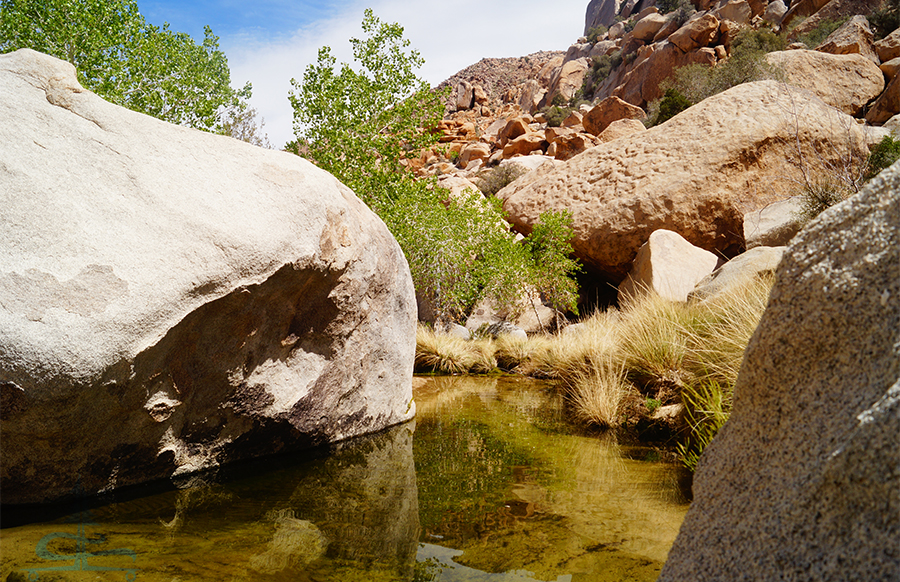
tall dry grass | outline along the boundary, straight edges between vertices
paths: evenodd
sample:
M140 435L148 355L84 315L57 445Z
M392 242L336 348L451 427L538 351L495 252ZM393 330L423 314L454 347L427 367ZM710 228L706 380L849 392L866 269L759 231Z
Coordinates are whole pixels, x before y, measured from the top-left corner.
M630 397L640 400L651 398L667 403L679 402L685 405L691 435L683 446L685 462L690 466L727 417L731 406L731 395L745 349L765 308L773 281L772 277L753 277L710 298L682 303L668 301L650 292L624 301L620 308L596 313L554 335L534 335L526 339L512 338L464 340L419 327L417 335L416 369L448 373L485 373L496 369L558 380L568 395L576 417L591 425L611 427L621 424L624 412L623 404Z

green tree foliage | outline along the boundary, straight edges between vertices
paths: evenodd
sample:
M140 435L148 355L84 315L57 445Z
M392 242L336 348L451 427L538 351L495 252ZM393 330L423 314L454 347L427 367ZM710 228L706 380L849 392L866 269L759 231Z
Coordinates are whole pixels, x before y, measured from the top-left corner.
M578 286L573 276L581 270L579 263L570 257L573 251L570 240L575 236L571 224L571 214L567 211L554 211L550 210L541 214L530 235L525 240L525 245L529 252L533 271L531 281L550 306L559 311L571 311L577 313Z
M351 38L355 68L345 63L338 66L329 46L320 49L317 63L307 67L301 83L293 78L289 98L294 110L294 128L297 140L290 144L292 151L304 155L351 187L384 221L405 252L418 295L429 300L441 321L459 320L466 315L481 297L490 297L500 306L512 306L523 294L533 270L528 250L516 241L502 217L498 201L473 192L454 197L432 180L416 179L402 162L437 143L439 135L434 129L444 113L440 97L414 72L424 63L418 52L410 49L400 24L383 23L367 9L362 24L365 39Z
M172 123L210 131L224 132L222 121L223 111L229 107L246 109L251 88L249 82L240 92L230 88L230 74L226 57L218 47L218 38L206 26L203 43L196 44L188 34L170 31L167 23L160 27L148 24L140 14L135 0L0 0L0 53L29 48L66 60L76 67L81 84L109 101Z
M655 125L661 124L674 116L690 107L692 104L688 99L675 89L667 89L659 105L659 110L654 122Z

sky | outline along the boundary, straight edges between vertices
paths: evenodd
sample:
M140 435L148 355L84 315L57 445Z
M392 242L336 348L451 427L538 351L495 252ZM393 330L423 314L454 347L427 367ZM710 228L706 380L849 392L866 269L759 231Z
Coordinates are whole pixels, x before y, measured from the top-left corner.
M265 121L264 130L273 146L280 148L293 137L291 108L288 101L292 78L301 79L306 66L315 62L319 47L328 45L339 62L352 62L349 38L363 35L360 26L365 8L371 8L382 21L399 22L404 28L406 37L426 61L418 75L435 85L484 57L517 57L543 50L565 50L582 35L588 0L420 0L416 2L393 0L350 1L346 2L297 0L138 0L139 11L151 23L159 26L167 22L172 30L191 34L197 43L203 40L203 27L208 24L219 38L219 45L228 57L233 87L240 88L249 80L253 86L252 104Z

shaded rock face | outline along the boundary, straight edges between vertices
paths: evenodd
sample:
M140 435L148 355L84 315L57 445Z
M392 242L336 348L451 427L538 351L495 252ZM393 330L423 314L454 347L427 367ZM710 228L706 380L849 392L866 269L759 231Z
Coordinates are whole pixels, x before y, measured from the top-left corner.
M76 489L90 493L213 467L224 462L340 440L403 422L412 416L411 388L416 304L406 259L381 221L339 181L296 156L263 150L236 140L181 128L111 105L78 85L71 65L25 49L0 57L0 180L4 185L0 206L0 394L2 398L2 487L4 504L39 502L65 497Z
M796 187L799 170L790 160L796 157L798 139L807 163L814 165L843 156L864 159L868 152L864 133L852 118L830 108L811 94L771 81L743 84L707 99L657 127L622 140L599 144L566 162L565 166L542 168L498 192L509 219L518 231L528 233L542 211L568 209L572 214L575 237L572 243L576 255L588 268L618 283L626 276L638 249L655 229L675 231L693 245L730 258L744 247L743 214L789 196Z
M694 482L694 499L659 580L895 580L900 567L900 450L896 447L900 426L900 305L900 166L898 162L868 184L862 193L822 214L795 237L779 266L769 304L748 347L735 388L733 414L701 458Z

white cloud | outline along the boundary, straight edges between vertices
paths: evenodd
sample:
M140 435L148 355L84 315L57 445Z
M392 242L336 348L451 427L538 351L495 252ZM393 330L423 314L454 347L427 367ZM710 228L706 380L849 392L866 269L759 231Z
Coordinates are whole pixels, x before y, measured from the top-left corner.
M587 0L558 0L552 3L536 0L504 1L476 0L458 0L452 3L424 0L414 4L399 0L378 0L366 4L358 2L349 3L335 18L315 22L297 32L288 40L269 41L259 37L222 38L220 44L228 56L234 85L239 87L248 80L254 85L252 103L265 119L267 132L272 143L279 148L292 138L292 112L287 98L291 78L300 79L307 65L316 62L318 47L329 45L339 62L352 60L348 38L361 35L360 25L364 8L368 5L382 21L398 22L405 28L405 36L426 60L419 74L434 85L482 58L521 56L541 50L564 50L582 34Z

